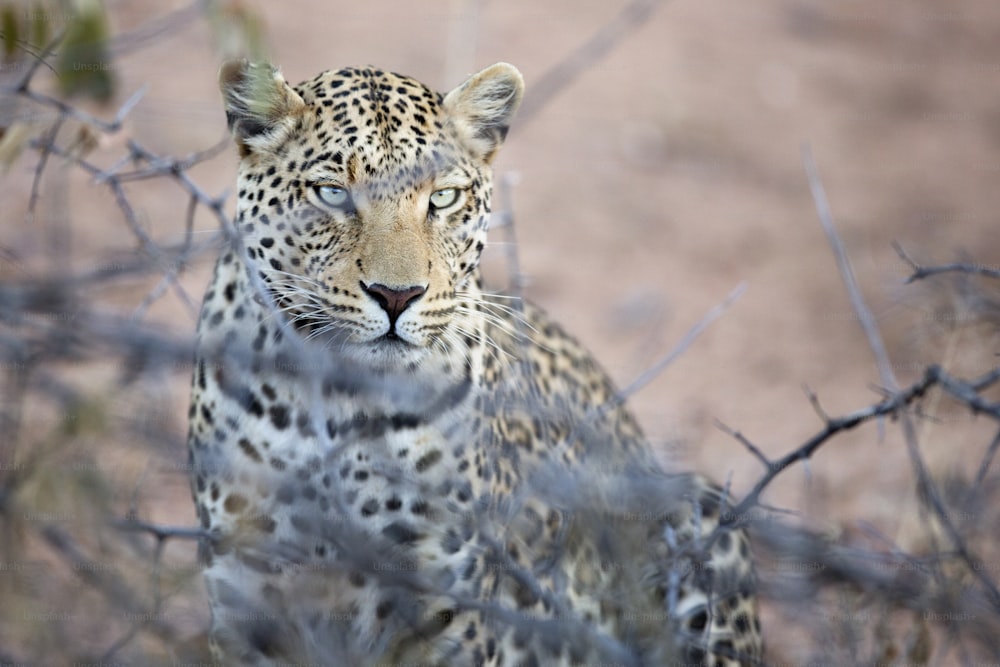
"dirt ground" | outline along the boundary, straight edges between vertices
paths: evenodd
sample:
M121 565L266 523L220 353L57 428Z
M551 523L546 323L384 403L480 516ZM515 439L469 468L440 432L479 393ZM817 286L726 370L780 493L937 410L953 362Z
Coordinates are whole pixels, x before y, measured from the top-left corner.
M849 302L819 222L803 168L802 147L811 147L856 275L881 328L901 384L911 381L932 361L970 376L996 365L1000 298L996 291L954 293L931 284L903 285L909 270L890 246L894 239L923 264L961 259L1000 268L1000 103L1000 4L987 0L879 0L716 2L656 2L648 19L511 132L497 165L499 179L510 179L519 265L527 280L526 295L548 309L596 353L621 386L627 385L677 344L688 329L741 284L744 295L668 369L635 395L632 404L668 466L704 470L743 494L761 474L760 464L714 423L716 419L740 431L770 456L781 456L823 427L802 388L808 385L831 416L877 401L878 368ZM272 59L293 82L345 64L376 64L447 90L481 67L504 59L524 73L530 107L548 91L540 86L547 71L620 15L621 0L458 0L333 2L286 0L248 5L261 16ZM917 533L909 524L912 482L905 451L892 428L883 440L874 424L837 438L808 464L784 473L764 498L771 504L793 509L836 534L864 522L907 548L920 548ZM223 139L225 128L215 77L219 59L201 22L123 60L117 72L124 94L149 84L127 127L131 136L164 153L185 154ZM978 423L943 405L937 422L922 432L922 446L934 472L969 471L990 440ZM143 504L153 519L184 525L195 519L184 477L158 472ZM236 165L232 151L191 173L208 193L230 189ZM147 316L180 333L192 332L195 318L176 296L166 295ZM178 234L178 223L159 216L175 204L167 192L144 194L144 214L153 233ZM108 2L120 30L138 26L170 3ZM178 375L163 393L178 434L184 430L187 381ZM77 231L76 262L111 255L118 243ZM508 280L507 245L495 234L485 265L495 283ZM792 664L805 658L793 638L772 634L771 660ZM198 301L211 265L207 259L182 277L186 289ZM100 230L113 204L100 200L81 214ZM209 234L216 224L205 215L196 230ZM30 164L10 177L24 186ZM778 628L782 612L769 607L768 618ZM28 252L30 239L4 239ZM142 296L119 296L127 310Z

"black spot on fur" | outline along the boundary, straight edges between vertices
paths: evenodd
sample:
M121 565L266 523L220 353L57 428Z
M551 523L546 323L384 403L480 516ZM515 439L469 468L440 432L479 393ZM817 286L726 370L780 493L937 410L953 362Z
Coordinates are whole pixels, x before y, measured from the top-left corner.
M238 445L245 454L254 461L259 463L262 462L262 458L260 454L250 441L246 438L242 438L238 441Z
M247 499L240 494L232 493L227 496L223 504L225 510L230 513L241 513L247 506L249 504Z
M745 613L741 613L736 615L734 619L734 626L737 633L742 634L748 630L749 626L749 619Z
M390 600L381 600L376 608L376 617L380 620L386 619L394 609L394 603Z
M285 504L291 504L295 499L296 495L294 487L290 484L282 484L277 491L275 497L278 502Z
M442 458L442 454L440 450L435 449L427 453L418 459L415 464L415 470L418 472L423 472L437 464Z
M369 517L377 513L379 508L379 503L377 499L373 498L369 498L360 508L361 514L364 517Z
M408 524L398 521L390 524L383 528L382 533L389 539L398 544L414 544L420 537L420 533L415 530Z
M283 430L288 427L290 420L286 406L276 405L270 408L269 411L270 418L274 426L279 430Z

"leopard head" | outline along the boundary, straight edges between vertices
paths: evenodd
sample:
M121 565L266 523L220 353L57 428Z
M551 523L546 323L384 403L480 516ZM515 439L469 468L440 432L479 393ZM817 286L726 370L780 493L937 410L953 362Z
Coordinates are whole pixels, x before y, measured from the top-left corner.
M490 209L492 161L504 139L523 92L523 79L515 68L503 62L484 69L444 96L413 79L369 67L325 72L311 80L292 87L272 65L235 61L224 64L219 77L229 125L239 150L237 226L250 272L261 281L266 297L301 334L373 367L414 369L427 355L451 355L473 332L478 286L478 265L485 242Z

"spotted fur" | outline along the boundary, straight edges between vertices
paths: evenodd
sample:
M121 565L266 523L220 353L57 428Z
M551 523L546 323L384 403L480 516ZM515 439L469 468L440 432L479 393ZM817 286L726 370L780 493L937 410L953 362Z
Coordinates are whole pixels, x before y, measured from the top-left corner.
M490 212L491 164L523 94L522 76L507 63L486 68L444 97L412 79L372 68L331 70L293 88L271 65L225 64L220 77L229 124L240 154L237 215L231 246L221 254L203 304L190 412L192 488L201 524L213 536L201 546L213 619L212 649L227 665L330 664L540 665L600 662L627 664L755 664L761 653L748 542L741 531L715 530L727 502L718 489L696 476L664 474L655 464L641 431L592 357L537 307L482 290L478 269Z

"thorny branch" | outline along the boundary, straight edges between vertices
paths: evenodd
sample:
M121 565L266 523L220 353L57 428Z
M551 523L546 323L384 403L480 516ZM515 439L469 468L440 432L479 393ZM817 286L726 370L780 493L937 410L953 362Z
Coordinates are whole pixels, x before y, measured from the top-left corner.
M861 323L876 360L883 385L892 394L898 395L899 388L888 353L873 315L867 306L852 270L845 248L837 232L821 181L808 146L804 152L805 167L821 223L832 247L853 308ZM975 566L979 559L975 557L947 511L938 486L932 478L922 457L917 439L917 432L911 415L906 411L898 411L898 415L921 497L927 500L933 512L945 528L953 547L987 591L996 612L1000 614L1000 589L987 573ZM1000 406L991 406L982 402L977 394L939 371L935 374L946 391L966 403L973 412L987 412L1000 419Z
M995 369L972 381L964 381L953 377L938 366L932 365L926 369L923 377L917 382L877 403L837 418L827 418L822 429L799 446L777 459L771 459L765 456L761 450L740 433L720 423L720 427L747 448L750 453L765 466L766 472L755 484L742 501L733 507L727 524L736 525L746 522L746 517L753 515L751 510L759 504L760 496L779 474L794 463L807 460L823 445L836 435L853 429L866 422L879 417L895 417L903 413L914 403L926 395L932 387L939 387L974 411L992 415L1000 424L1000 404L987 402L978 393L1000 384L1000 368Z
M772 458L742 433L718 422L717 426L740 443L766 469L747 495L723 516L723 525L749 525L753 533L774 557L816 564L816 572L796 589L777 579L777 595L816 597L823 586L846 584L876 594L890 604L940 615L960 653L966 651L961 637L971 638L993 655L996 650L993 640L1000 621L1000 592L991 572L954 520L954 506L950 507L920 454L914 422L921 400L932 390L940 391L976 415L985 415L1000 426L1000 404L986 395L1000 384L1000 366L972 379L960 379L937 365L928 366L920 379L901 389L893 375L891 362L874 319L866 305L837 230L814 163L807 149L804 153L805 168L821 224L827 234L854 310L869 342L879 370L884 398L876 403L839 417L830 417L812 391L807 389L807 398L824 425L817 433L779 458ZM838 435L874 419L893 418L901 424L920 498L944 531L951 549L939 549L924 559L893 547L891 557L870 551L842 547L821 536L771 520L772 512L763 511L760 497L781 473L797 462L805 462ZM991 270L976 265L956 264L927 268L918 266L896 245L897 252L915 271L907 282L935 274L954 271L994 277ZM999 430L984 452L970 492L974 495L986 491L990 468L1000 444ZM945 567L956 560L978 584L957 597ZM909 584L895 573L914 570L922 574L912 576ZM970 619L967 624L956 623L949 619Z
M57 265L49 275L33 275L27 272L0 285L0 312L4 326L0 339L0 364L6 373L2 406L5 443L0 468L0 518L6 526L30 525L45 546L84 583L99 593L130 627L101 654L103 662L112 658L141 634L156 636L168 645L176 641L177 630L160 612L169 595L162 587L163 559L169 540L209 539L200 528L162 526L132 517L111 522L119 534L150 535L154 540L149 597L107 562L107 536L98 541L106 546L94 548L94 535L74 535L66 526L44 519L52 514L33 510L28 492L32 474L51 466L51 449L32 448L31 455L17 458L16 443L34 434L20 432L26 396L47 396L64 415L74 414L86 396L59 376L58 363L118 360L123 366L125 383L139 371L149 373L159 367L170 371L187 368L191 357L190 340L180 340L141 321L144 310L171 289L194 315L197 306L181 287L177 278L193 260L219 244L219 233L195 243L193 225L198 210L207 210L225 230L229 222L224 210L225 195L211 196L187 174L193 166L217 156L228 142L183 157L159 156L134 140L127 141L127 153L109 169L103 169L87 159L88 147L75 136L61 142L61 131L73 122L83 128L80 135L121 133L129 114L143 97L144 88L131 95L107 122L67 102L32 89L32 81L60 42L61 35L34 58L17 84L1 88L0 94L31 107L31 117L44 119L46 126L27 145L37 153L26 210L29 222L35 219L43 181L54 156L81 170L111 194L137 247L132 256L110 265L72 275L64 265ZM178 246L158 242L145 231L131 202L130 184L152 179L168 179L179 185L187 200L183 239ZM130 319L99 308L88 288L158 271L163 276ZM155 29L156 35L191 19L201 3L195 3ZM19 563L14 541L7 539L0 560L6 567ZM134 48L147 38L138 32L117 44ZM178 441L144 433L149 443ZM51 314L65 313L74 326L67 326ZM62 649L76 655L71 645Z

